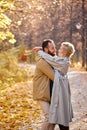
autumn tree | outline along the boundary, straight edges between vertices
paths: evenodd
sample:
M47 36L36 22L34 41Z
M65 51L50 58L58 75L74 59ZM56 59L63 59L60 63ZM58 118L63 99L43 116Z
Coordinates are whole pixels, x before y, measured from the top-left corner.
M36 1L32 0L14 0L14 4L15 8L12 9L14 10L9 10L5 12L9 18L13 20L13 22L10 29L14 34L16 39L17 40L16 45L18 45L22 43L26 44L28 47L30 49L35 46L40 46L44 38L45 39L50 38L54 40L57 47L58 49L59 47L61 42L64 41L68 41L72 42L73 45L74 43L76 50L75 61L78 62L80 61L82 63L83 58L82 55L82 44L83 46L82 38L82 24L83 19L82 7L82 0L45 0L47 1L39 0ZM87 1L85 0L84 4L85 12L87 11ZM77 25L81 25L81 28L79 29L78 29Z
M82 56L83 60L82 65L84 68L86 65L86 71L87 69L87 17L86 13L87 13L86 9L87 5L86 4L86 0L82 0L82 44L83 42L82 46L83 44L82 49L83 51Z
M4 12L8 10L11 10L14 6L13 5L13 1L11 0L10 1L6 0L1 0L0 3L0 50L6 49L10 47L12 43L13 45L16 41L13 34L10 32L10 28L9 28L12 22L12 21L7 15L6 16Z

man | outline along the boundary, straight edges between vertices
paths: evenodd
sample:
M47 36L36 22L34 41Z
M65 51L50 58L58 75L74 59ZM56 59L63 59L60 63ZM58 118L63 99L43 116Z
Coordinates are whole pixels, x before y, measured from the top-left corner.
M37 61L35 73L33 81L33 96L34 100L37 100L41 107L44 113L44 115L45 119L43 124L41 130L50 130L54 128L54 125L50 124L49 123L48 117L49 115L50 99L50 80L52 80L53 82L54 78L54 72L51 66L42 58L41 58ZM55 46L54 42L50 39L46 39L48 40L44 40L42 44L42 47L43 51L53 56L55 56L56 52Z

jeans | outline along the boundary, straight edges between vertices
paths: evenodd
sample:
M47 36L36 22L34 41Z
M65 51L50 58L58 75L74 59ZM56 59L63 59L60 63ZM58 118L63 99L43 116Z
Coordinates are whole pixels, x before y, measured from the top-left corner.
M57 124L50 124L49 121L49 113L50 103L48 102L42 101L38 101L41 108L43 112L45 119L42 125L40 130L54 130L55 129L55 125ZM69 127L68 126L64 126L60 124L59 125L60 130L69 130Z
M50 124L49 121L49 110L50 106L49 102L42 101L38 101L41 108L43 112L45 118L40 130L54 130L55 126L54 124Z

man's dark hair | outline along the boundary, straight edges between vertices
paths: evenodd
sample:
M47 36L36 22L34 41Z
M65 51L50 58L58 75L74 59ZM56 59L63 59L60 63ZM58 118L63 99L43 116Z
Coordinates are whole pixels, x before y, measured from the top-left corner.
M48 43L53 43L53 40L49 39L47 39L43 41L42 46L43 52L44 50L44 49L48 47Z

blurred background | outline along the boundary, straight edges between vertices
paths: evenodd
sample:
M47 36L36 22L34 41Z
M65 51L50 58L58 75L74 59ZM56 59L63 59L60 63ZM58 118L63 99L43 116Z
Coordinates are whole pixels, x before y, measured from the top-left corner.
M6 50L13 47L17 47L21 48L19 54L20 55L19 59L23 61L27 61L26 60L30 63L34 63L35 61L35 55L31 53L27 50L31 50L34 46L41 46L43 40L49 38L53 39L56 45L57 49L58 49L61 43L61 42L66 41L71 42L75 47L76 51L74 56L72 60L72 66L77 67L82 67L86 69L87 71L87 0L47 0L45 1L41 0L1 0L0 3L0 51ZM25 51L26 49L26 53L24 56Z

